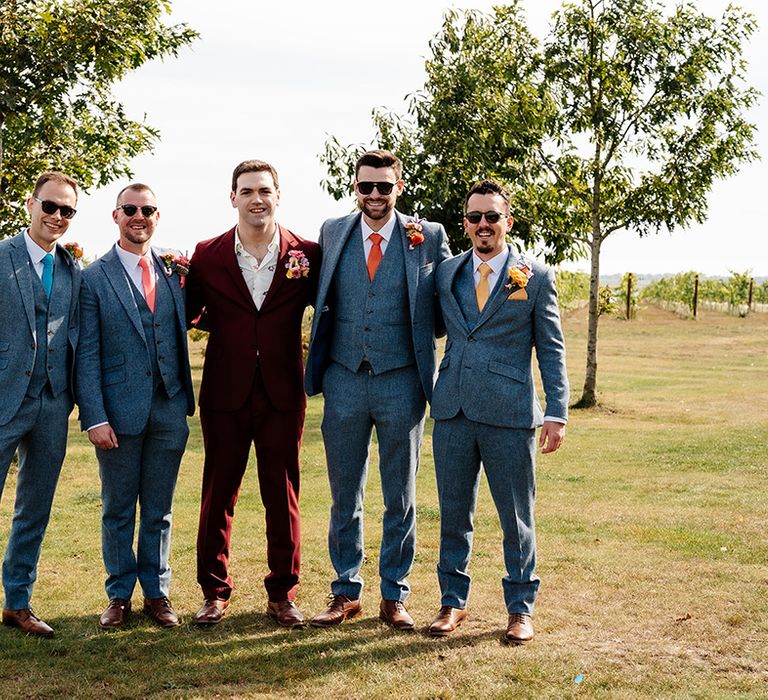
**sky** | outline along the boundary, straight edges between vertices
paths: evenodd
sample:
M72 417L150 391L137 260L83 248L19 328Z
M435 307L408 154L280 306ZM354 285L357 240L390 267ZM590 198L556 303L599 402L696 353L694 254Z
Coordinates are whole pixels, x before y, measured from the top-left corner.
M263 3L250 0L176 0L170 22L185 22L202 36L174 58L148 63L126 77L114 90L132 119L145 120L162 134L152 153L136 157L130 164L135 180L150 185L157 194L161 217L153 243L191 253L196 243L229 230L237 221L229 200L231 172L240 161L255 157L272 163L279 173L281 193L278 221L301 237L316 239L323 220L352 211L353 199L336 202L319 186L325 173L318 159L329 134L348 144L372 141L371 110L382 106L404 114L407 96L423 87L429 40L439 31L446 8L491 10L493 2L447 3L443 0L390 0L384 4L328 0L322 3ZM601 273L661 273L694 270L710 275L726 275L733 270L768 276L768 226L760 210L768 179L768 80L768 4L760 0L736 1L756 17L760 28L744 51L749 63L749 82L765 95L749 117L758 127L758 148L763 160L744 166L736 176L716 184L710 193L707 222L682 230L641 238L632 231L617 231L602 244ZM117 229L111 218L117 192L130 181L121 179L81 197L76 218L65 239L80 242L88 258L104 254L117 238ZM560 6L559 0L522 0L530 30L541 39L546 35L552 13ZM696 7L711 16L721 16L728 0L698 0ZM569 269L589 270L588 260L568 264Z

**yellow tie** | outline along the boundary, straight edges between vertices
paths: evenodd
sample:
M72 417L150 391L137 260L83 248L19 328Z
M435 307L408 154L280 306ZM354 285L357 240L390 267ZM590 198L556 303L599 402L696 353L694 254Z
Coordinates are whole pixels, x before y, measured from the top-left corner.
M490 292L489 287L488 276L492 273L492 268L484 262L479 265L478 270L480 278L476 288L476 295L478 308L481 313L488 300Z

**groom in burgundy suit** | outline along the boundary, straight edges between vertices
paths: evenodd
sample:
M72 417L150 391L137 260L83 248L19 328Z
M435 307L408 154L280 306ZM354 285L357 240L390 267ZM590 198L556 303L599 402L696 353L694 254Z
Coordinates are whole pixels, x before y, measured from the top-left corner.
M301 627L305 620L294 603L300 569L299 454L306 404L303 383L301 326L304 310L314 299L320 266L319 244L301 239L275 222L280 196L277 173L271 165L254 159L239 164L232 175L231 203L238 211L238 226L219 236L198 244L191 260L186 285L187 318L190 323L202 315L210 335L206 351L199 401L205 452L201 508L197 545L198 579L205 601L193 621L204 626L220 622L228 606L233 584L228 572L229 548L234 510L252 443L255 447L260 490L266 517L267 556L270 572L264 580L268 596L267 613L284 627Z

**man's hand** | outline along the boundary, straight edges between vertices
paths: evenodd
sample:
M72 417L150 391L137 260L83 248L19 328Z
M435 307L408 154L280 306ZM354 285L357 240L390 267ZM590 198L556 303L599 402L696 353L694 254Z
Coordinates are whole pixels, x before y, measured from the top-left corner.
M110 449L119 447L116 435L109 424L103 424L105 425L98 426L88 431L88 435L89 439L94 446L101 449Z
M564 439L565 431L565 424L554 421L545 421L541 429L539 439L539 445L542 449L542 453L548 453L556 451L561 445Z

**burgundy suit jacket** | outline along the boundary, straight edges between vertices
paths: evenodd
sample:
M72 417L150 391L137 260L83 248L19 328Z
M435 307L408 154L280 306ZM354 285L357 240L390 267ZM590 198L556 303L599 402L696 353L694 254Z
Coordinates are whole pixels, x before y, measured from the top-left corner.
M301 330L302 316L307 305L314 303L322 253L318 244L298 237L283 227L279 227L280 247L278 262L271 285L259 311L255 305L237 262L235 252L235 229L198 244L192 257L185 286L187 320L190 325L205 311L206 330L210 331L205 357L199 400L200 408L221 411L238 410L245 404L253 384L256 367L260 367L264 385L270 401L278 411L301 410L306 407L306 396L303 389L303 356ZM286 264L290 250L301 250L310 263L308 277L288 278Z

